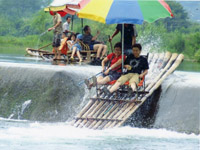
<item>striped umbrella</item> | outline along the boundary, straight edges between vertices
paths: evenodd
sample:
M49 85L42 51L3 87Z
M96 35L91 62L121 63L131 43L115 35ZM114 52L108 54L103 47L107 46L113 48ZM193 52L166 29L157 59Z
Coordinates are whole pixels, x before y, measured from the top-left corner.
M153 22L158 19L173 16L173 15L170 8L167 3L163 0L91 0L84 8L80 10L78 14L79 18L85 18L89 19L108 24L116 24L114 23L121 24L125 23L136 24L141 24L145 21L150 23Z
M51 11L56 11L63 17L67 14L75 15L76 12L84 7L90 0L54 0L48 7L44 8L44 11L49 11L51 14Z

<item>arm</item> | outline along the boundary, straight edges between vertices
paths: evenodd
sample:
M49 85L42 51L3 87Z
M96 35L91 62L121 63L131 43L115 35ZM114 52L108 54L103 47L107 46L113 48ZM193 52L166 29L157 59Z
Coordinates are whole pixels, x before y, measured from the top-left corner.
M137 34L136 27L137 26L133 25L133 31L132 40L132 44L133 46L136 42L136 40Z
M107 69L104 74L107 75L108 74L110 70L114 69L119 66L122 62L122 59L120 59L110 67L108 68Z
M95 41L99 35L100 33L98 30L97 33L92 39L92 41Z
M64 31L66 33L71 33L75 34L75 32L67 30L66 28Z
M59 26L62 22L61 20L60 22L59 22L54 26L48 29L48 31L50 31L54 29Z
M112 36L109 38L110 43L114 37L120 32L118 31L120 30L116 29Z
M120 59L110 67L110 70L114 69L120 65L122 64L122 59Z
M107 59L109 58L105 57L102 62L101 64L102 66L102 72L104 72L105 68L105 63L109 60Z
M139 75L140 78L144 78L142 77L144 76L148 73L148 69L147 68L144 72Z
M132 44L133 46L136 42L136 37L134 36L132 36Z

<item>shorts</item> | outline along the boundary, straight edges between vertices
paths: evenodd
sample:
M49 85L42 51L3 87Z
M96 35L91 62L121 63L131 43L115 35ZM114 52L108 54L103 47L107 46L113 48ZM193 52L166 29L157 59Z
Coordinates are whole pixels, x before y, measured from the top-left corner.
M129 74L122 75L117 81L118 83L119 81L122 85L128 81L129 81L129 85L132 85L130 84L134 83L138 84L139 82L139 74L135 73L127 73Z
M82 49L80 45L76 43L76 44L73 45L71 49L72 51L75 46L77 49L77 51L81 51Z
M52 46L55 47L59 47L61 44L61 38L62 34L54 33L53 42Z
M90 45L89 46L90 50L94 50L94 45L92 44Z
M110 79L110 81L117 80L121 75L121 73L114 71L109 71L109 73L110 74L106 75L103 73L99 75L104 77L108 76Z

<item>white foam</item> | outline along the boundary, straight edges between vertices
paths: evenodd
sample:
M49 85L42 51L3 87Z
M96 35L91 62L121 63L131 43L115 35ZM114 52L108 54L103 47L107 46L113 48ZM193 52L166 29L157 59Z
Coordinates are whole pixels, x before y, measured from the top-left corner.
M61 139L63 138L67 140L68 139L100 139L108 137L118 138L117 137L123 138L127 137L142 138L171 139L200 139L200 135L190 134L190 135L183 133L179 133L171 131L168 131L164 129L149 129L137 128L125 127L117 128L102 130L94 130L83 128L76 128L62 123L50 124L33 123L28 127L11 127L6 130L1 131L2 129L1 130L0 128L1 134L0 139L11 138L22 138L41 139L45 140L46 139Z

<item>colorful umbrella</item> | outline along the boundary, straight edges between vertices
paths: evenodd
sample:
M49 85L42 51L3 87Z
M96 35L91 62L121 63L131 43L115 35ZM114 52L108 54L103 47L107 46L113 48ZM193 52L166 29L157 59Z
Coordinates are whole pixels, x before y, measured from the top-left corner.
M167 3L163 0L91 0L83 9L82 8L78 14L79 18L85 18L89 19L108 24L113 24L117 23L120 24L126 23L135 24L141 24L145 21L150 23L153 22L158 19L173 16L173 15L170 8Z
M145 21L150 23L153 22L158 19L173 16L173 15L170 8L167 3L166 4L164 0L91 0L84 8L80 10L78 14L79 18L85 18L89 19L108 24L123 24L122 27L122 69L124 66L124 60L123 62L124 54L124 25L125 23L134 24L141 24Z
M52 16L52 11L56 11L63 17L67 14L75 15L75 14L78 10L83 8L90 0L54 0L48 7L44 8L44 11L49 11Z

